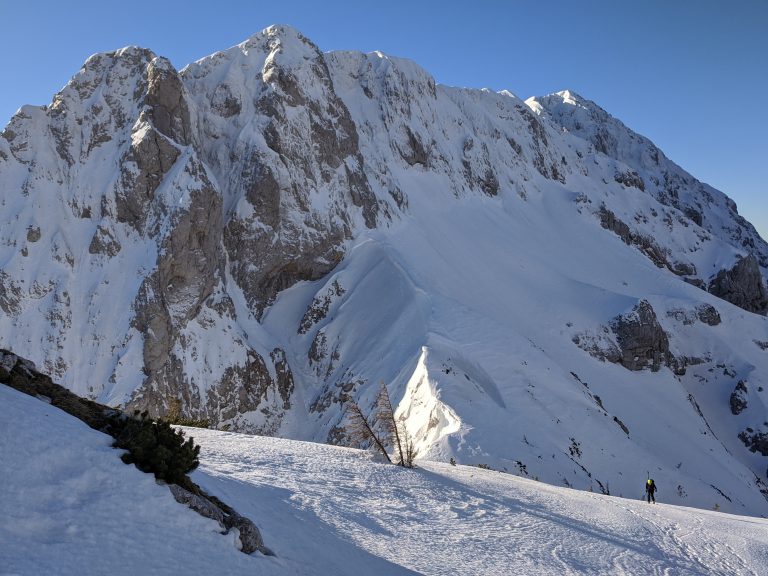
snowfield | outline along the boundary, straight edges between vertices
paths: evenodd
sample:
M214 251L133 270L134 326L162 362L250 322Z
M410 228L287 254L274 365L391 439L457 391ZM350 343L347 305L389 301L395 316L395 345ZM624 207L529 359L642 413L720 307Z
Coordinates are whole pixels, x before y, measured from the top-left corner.
M639 501L645 478L637 478L637 493L623 498L555 487L496 471L424 461L413 471L381 463L368 452L310 443L200 429L185 429L202 446L201 464L192 479L255 521L276 557L246 556L235 549L232 535L220 536L218 526L176 503L167 489L133 467L122 464L108 437L43 402L0 385L0 575L74 574L83 575L121 574L378 575L409 574L693 574L764 575L768 566L768 520L669 505L662 502L672 488L661 484L658 506Z

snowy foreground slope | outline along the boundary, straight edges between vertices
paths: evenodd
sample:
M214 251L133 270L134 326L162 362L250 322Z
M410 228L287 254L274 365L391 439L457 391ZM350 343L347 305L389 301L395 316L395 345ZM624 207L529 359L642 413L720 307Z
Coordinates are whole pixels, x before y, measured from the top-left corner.
M251 559L234 548L233 539L218 534L219 525L176 503L167 487L159 486L152 476L122 463L116 450L111 448L112 438L90 428L79 420L37 399L0 384L0 492L0 574L26 576L49 574L73 575L136 574L215 574L224 567L231 567L234 573L245 574L252 564Z
M345 431L344 399L350 395L367 411L383 381L424 459L487 466L557 485L612 494L628 493L652 473L670 503L768 517L768 247L725 194L697 180L598 105L569 91L523 101L512 93L442 86L414 62L377 53L322 52L307 38L288 26L273 26L180 70L145 48L129 47L91 57L46 107L23 106L0 134L0 344L34 363L77 394L108 404L166 414L172 407L221 429L343 445L352 443Z
M198 429L186 429L202 446L201 465L193 480L255 520L276 557L240 554L230 538L217 533L218 526L175 502L166 487L157 485L151 477L121 463L108 437L43 402L0 385L0 455L3 473L0 477L0 573L6 575L198 574L301 575L488 574L600 574L762 575L768 565L768 520L672 506L662 502L654 506L632 498L611 497L560 488L479 468L424 462L413 471L374 461L367 452L309 443Z

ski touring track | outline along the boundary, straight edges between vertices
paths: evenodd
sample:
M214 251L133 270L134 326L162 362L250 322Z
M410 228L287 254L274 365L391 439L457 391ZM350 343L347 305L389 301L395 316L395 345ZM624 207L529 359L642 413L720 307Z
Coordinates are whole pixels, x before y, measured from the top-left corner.
M302 522L317 522L309 531L322 531L390 563L388 573L451 574L496 574L731 575L757 576L768 561L766 520L634 500L557 487L495 471L433 462L420 462L414 471L378 462L372 453L323 445L190 429L205 454L195 480L253 518L263 531L266 543L281 557L293 554L260 519L259 498L279 496L286 508L298 511ZM289 526L297 516L286 512L281 520L283 532L307 531L307 526Z
M648 511L642 514L628 507L623 508L628 512L644 522L651 537L656 536L661 539L661 549L666 551L669 556L677 559L677 566L666 568L658 574L670 575L683 573L721 575L742 574L752 576L759 576L724 538L714 542L708 537L702 538L698 535L705 534L703 517L691 515L692 525L681 526L679 522L656 512L656 506L674 509L679 507L660 504L647 504ZM688 540L695 540L695 544L690 544Z

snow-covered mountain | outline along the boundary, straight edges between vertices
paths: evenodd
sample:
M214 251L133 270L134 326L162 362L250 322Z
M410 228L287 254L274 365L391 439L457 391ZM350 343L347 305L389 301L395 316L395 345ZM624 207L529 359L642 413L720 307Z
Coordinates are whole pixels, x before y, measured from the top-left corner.
M582 489L628 494L651 473L672 502L757 515L767 515L768 395L768 247L725 195L695 179L597 105L568 91L524 101L511 94L440 86L417 64L379 53L323 52L290 27L273 26L237 45L176 71L167 60L135 47L92 56L48 107L22 107L0 136L0 345L30 359L75 392L106 403L148 408L160 414L178 400L185 413L233 430L345 444L342 398L349 393L367 408L385 381L423 456L494 468Z
M87 576L150 574L155 575L208 574L289 576L439 574L471 575L654 574L749 576L762 573L768 559L768 520L674 506L662 501L654 506L627 494L622 498L566 489L475 467L423 461L415 471L392 466L372 458L371 453L319 444L198 429L185 430L202 446L200 468L193 474L195 481L256 519L274 556L238 553L233 534L222 535L220 525L175 502L169 490L132 466L125 466L110 446L112 439L48 404L0 384L0 424L3 473L0 477L0 563L4 573L28 576L47 574Z

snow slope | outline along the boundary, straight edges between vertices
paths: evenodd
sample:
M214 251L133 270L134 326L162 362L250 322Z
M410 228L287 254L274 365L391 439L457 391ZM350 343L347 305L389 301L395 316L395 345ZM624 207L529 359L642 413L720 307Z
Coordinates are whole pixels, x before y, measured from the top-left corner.
M763 573L768 561L768 521L663 504L668 487L662 485L658 505L561 488L479 468L424 462L413 471L377 462L368 452L302 442L197 429L186 429L202 446L201 466L193 475L194 480L256 521L275 557L238 553L230 537L218 535L216 524L175 503L167 489L145 474L121 463L108 438L43 402L0 385L0 410L2 474L0 478L0 573L9 575L194 574L306 575L483 574L699 574L750 575Z
M151 476L121 462L118 451L111 448L112 438L93 429L62 411L34 398L0 384L0 489L4 497L0 500L0 574L27 576L46 574L214 574L221 570L243 574L260 569L252 558L237 552L231 538L219 535L219 525L176 503L167 487L159 486Z
M614 493L627 491L650 470L661 483L675 488L670 501L709 508L717 503L730 512L763 515L768 511L762 493L763 457L746 451L736 436L752 417L758 427L765 412L765 371L766 353L752 341L765 339L767 319L742 311L670 276L616 238L590 234L591 214L573 212L572 194L553 186L525 201L515 196L489 199L468 198L441 204L433 189L411 176L411 217L383 231L369 231L332 275L311 286L299 285L283 292L262 322L293 355L290 359L298 389L316 399L308 419L285 424L281 434L291 437L333 438L344 418L332 409L346 390L359 391L360 403L371 403L377 387L364 387L365 382L387 381L423 457L446 461L452 456L463 464L484 464L559 484ZM613 317L630 311L643 297L652 303L676 356L703 357L703 361L677 376L671 369L633 371L592 356L573 343L576 336L616 346L608 326ZM303 334L296 332L306 308L306 289L330 299L327 314ZM736 417L728 407L728 397L739 379L750 380L750 409ZM724 321L715 327L690 318L704 301L723 313Z

